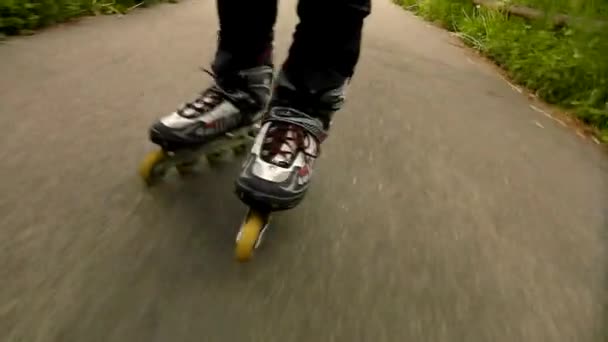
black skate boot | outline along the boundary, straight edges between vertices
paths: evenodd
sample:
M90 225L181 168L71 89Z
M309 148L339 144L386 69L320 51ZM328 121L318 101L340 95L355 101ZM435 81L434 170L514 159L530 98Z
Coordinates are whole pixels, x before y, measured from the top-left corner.
M163 149L147 156L140 168L140 174L149 185L163 176L170 167L176 166L180 173L188 173L195 164L199 156L204 154L210 157L223 149L238 149L246 145L247 140L252 141L255 134L253 124L260 120L270 98L272 88L273 70L272 66L260 66L227 75L214 75L209 72L214 78L214 83L206 89L194 100L183 105L176 111L161 118L152 125L149 132L150 140Z
M290 209L298 205L305 196L312 176L314 163L320 152L320 145L327 136L333 113L340 109L344 101L344 93L348 79L340 77L328 83L329 78L323 78L321 83L326 87L315 87L312 81L308 86L295 86L282 71L277 80L277 85L267 113L262 122L262 127L256 138L250 153L236 182L236 193L240 199L251 207L260 208L266 212Z
M204 144L226 133L251 124L259 119L270 97L273 72L272 68L268 66L262 66L251 69L241 71L235 74L215 78L214 84L205 90L193 101L185 104L176 111L160 119L151 126L150 133L151 141L169 150L194 147Z

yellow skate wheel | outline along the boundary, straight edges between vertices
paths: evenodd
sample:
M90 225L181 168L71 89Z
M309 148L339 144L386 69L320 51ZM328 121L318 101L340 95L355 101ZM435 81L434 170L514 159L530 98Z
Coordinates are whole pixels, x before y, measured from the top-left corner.
M250 210L239 231L236 242L236 259L241 262L246 262L252 258L259 236L267 221L266 216L262 213L255 210Z
M180 176L188 176L194 173L196 167L198 163L197 161L191 161L193 162L184 163L177 165L176 168Z
M164 164L168 157L163 150L159 150L150 153L145 157L141 164L139 169L139 173L142 178L147 185L151 185L162 178L166 174L167 170Z

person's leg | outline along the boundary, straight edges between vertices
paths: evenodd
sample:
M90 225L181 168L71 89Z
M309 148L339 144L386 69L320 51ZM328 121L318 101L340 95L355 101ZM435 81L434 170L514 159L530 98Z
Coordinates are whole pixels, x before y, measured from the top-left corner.
M371 0L299 0L298 13L300 19L288 57L276 81L274 92L263 126L236 182L236 193L245 202L251 205L265 205L274 210L291 209L301 202L308 188L315 160L320 153L320 145L327 136L334 113L340 109L344 101L344 91L353 74L359 59L363 24L371 9Z
M238 0L216 0L219 23L217 52L212 65L214 73L220 75L224 73L229 73L262 65L272 65L272 50L274 34L274 29L277 13L277 0L260 0L256 1Z
M228 131L250 124L265 108L270 98L273 73L272 51L273 41L273 31L277 13L277 0L217 0L217 8L220 26L218 31L217 48L211 67L214 82L192 101L185 104L175 111L157 120L150 129L150 137L152 141L168 149L175 149L197 145L208 141Z
M289 51L289 55L282 68L284 76L300 89L310 92L321 92L328 89L337 88L346 83L353 75L360 56L362 33L365 18L371 13L371 0L336 0L332 1L320 0L300 0L297 11L300 21L294 34L294 39Z

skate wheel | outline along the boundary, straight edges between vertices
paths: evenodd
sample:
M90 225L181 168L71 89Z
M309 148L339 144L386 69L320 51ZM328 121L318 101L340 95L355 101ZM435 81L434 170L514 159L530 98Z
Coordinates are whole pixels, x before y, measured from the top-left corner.
M157 181L163 178L167 171L167 168L164 164L168 157L163 150L159 150L150 153L145 157L140 166L139 171L140 175L144 181L148 186L153 185Z
M183 163L181 164L176 166L176 168L180 176L187 176L193 174L198 163L197 161L191 161L193 162Z
M254 251L257 247L260 234L268 222L267 215L255 210L251 209L248 213L238 233L236 241L236 248L235 252L237 261L246 262L252 258Z

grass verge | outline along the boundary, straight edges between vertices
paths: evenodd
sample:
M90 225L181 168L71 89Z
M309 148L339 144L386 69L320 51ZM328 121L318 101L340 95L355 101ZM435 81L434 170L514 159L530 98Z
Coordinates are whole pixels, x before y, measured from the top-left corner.
M528 21L475 5L469 0L392 0L404 7L413 11L428 20L433 21L452 31L458 32L465 42L493 60L506 71L515 82L535 92L538 97L549 103L558 105L574 115L597 131L597 138L608 143L608 57L608 30L589 31L589 26L584 25L555 29L545 21ZM557 10L566 10L570 14L596 19L608 11L608 0L589 1L576 7L574 3L565 1L525 0L517 4L533 4L549 13L553 13Z
M28 34L33 32L38 29L80 17L90 15L125 13L139 6L145 6L164 1L173 2L177 0L0 0L0 35L7 35Z

